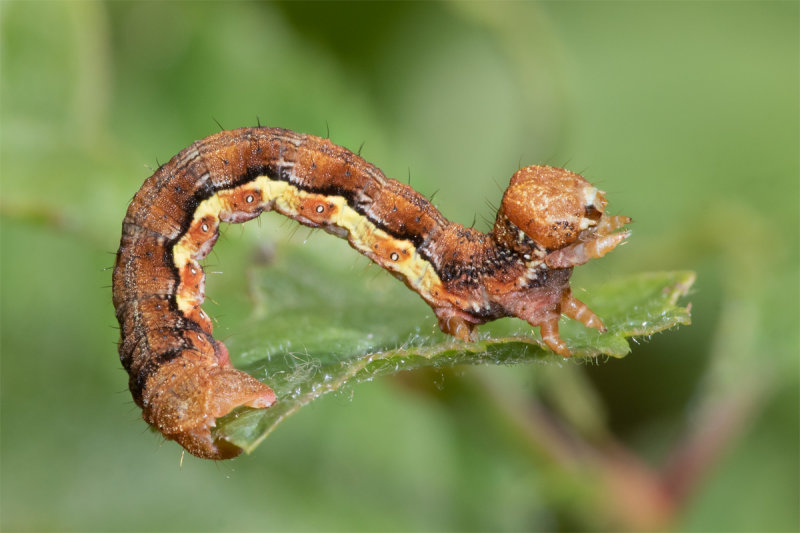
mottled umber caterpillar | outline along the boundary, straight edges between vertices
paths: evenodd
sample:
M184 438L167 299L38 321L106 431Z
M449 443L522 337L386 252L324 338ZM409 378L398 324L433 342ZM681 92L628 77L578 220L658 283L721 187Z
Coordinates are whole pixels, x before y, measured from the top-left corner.
M233 457L242 450L210 434L217 418L240 406L267 408L277 400L272 389L231 365L226 347L212 337L212 322L201 308L204 298L204 273L200 264L217 240L220 222L240 223L272 209L301 223L347 239L351 246L404 282L432 307L444 332L469 341L477 324L512 315L540 327L545 345L564 357L571 354L558 333L558 319L562 313L594 329L605 330L600 319L570 293L571 268L608 253L629 235L628 231L614 232L631 221L625 216L606 216L604 194L573 172L546 166L529 166L514 173L491 231L488 235L446 220L429 201L410 187L392 179L354 153L327 140L286 130L259 127L220 132L187 147L148 178L131 202L125 218L113 276L113 301L121 328L120 359L130 376L129 387L147 422L197 456L218 459Z

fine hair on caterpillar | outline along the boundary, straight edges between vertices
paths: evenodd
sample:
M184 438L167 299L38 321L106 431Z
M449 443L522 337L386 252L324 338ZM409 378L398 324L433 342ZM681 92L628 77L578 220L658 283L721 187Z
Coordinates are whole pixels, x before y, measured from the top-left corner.
M467 342L474 338L476 325L511 315L540 328L544 345L566 358L571 352L559 335L558 320L562 314L603 332L603 322L584 304L572 296L569 281L573 267L606 254L629 237L629 230L618 231L630 221L629 217L605 215L605 194L574 172L547 166L529 166L516 171L505 191L491 231L486 233L448 221L428 200L409 186L389 178L362 157L325 139L278 128L257 127L223 131L192 144L155 171L135 195L125 216L113 276L113 301L121 328L119 351L133 397L149 424L196 456L215 459L234 457L241 449L210 434L216 420L237 407L267 408L277 400L271 388L232 366L225 345L212 337L212 322L201 306L205 297L205 275L200 263L210 252L218 236L221 223L241 223L273 210L312 228L318 228L347 240L350 246L398 278L432 307L442 331Z

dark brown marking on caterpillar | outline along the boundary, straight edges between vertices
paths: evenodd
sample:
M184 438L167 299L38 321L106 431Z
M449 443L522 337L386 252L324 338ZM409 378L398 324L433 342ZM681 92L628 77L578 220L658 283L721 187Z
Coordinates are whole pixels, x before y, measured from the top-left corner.
M492 231L487 234L448 221L421 195L407 185L385 177L381 171L352 152L323 139L286 130L260 127L221 132L190 145L149 177L132 200L123 223L121 241L113 277L114 306L121 326L120 359L130 377L129 388L146 421L199 457L219 459L235 456L242 450L210 435L216 419L241 405L265 409L277 401L272 389L231 365L226 347L212 337L212 323L201 307L205 296L204 274L199 262L209 253L219 234L219 222L242 223L270 209L348 240L351 246L399 278L433 308L442 331L464 340L472 339L475 326L501 317L516 316L540 328L545 345L565 357L571 354L558 333L558 319L562 313L590 327L605 330L600 319L570 293L569 280L573 267L609 252L629 236L629 231L617 231L631 220L622 216L606 216L604 193L568 170L543 166L526 167L515 173L505 194Z

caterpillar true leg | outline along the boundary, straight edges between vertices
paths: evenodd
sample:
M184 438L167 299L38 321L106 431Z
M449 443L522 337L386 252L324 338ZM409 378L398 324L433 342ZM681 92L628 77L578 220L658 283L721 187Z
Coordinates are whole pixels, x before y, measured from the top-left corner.
M562 298L561 309L563 314L571 318L580 322L590 328L597 329L598 331L605 332L606 328L601 320L586 304L572 296L571 291L566 291Z

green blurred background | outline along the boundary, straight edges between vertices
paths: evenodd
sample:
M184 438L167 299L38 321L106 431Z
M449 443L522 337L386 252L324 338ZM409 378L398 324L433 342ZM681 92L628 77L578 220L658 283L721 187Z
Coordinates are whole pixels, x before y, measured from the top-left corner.
M45 530L532 530L669 529L692 531L787 531L799 529L798 443L798 248L798 4L794 2L303 3L7 2L0 3L0 180L2 404L0 525L4 531ZM129 395L114 344L118 335L108 285L126 203L153 169L196 139L226 129L257 122L330 137L374 163L429 196L450 219L486 230L508 178L521 164L548 163L576 170L607 191L611 210L635 218L630 244L575 273L576 290L629 272L693 268L699 276L691 295L694 325L641 341L626 359L560 365L434 370L359 385L316 402L286 422L252 455L222 464L181 457L179 447L147 431ZM227 273L210 287L224 335L236 335L236 315L249 304L240 269L261 242L316 251L278 217L267 214L259 227L229 230L214 264ZM363 276L364 262L353 254L353 277Z

